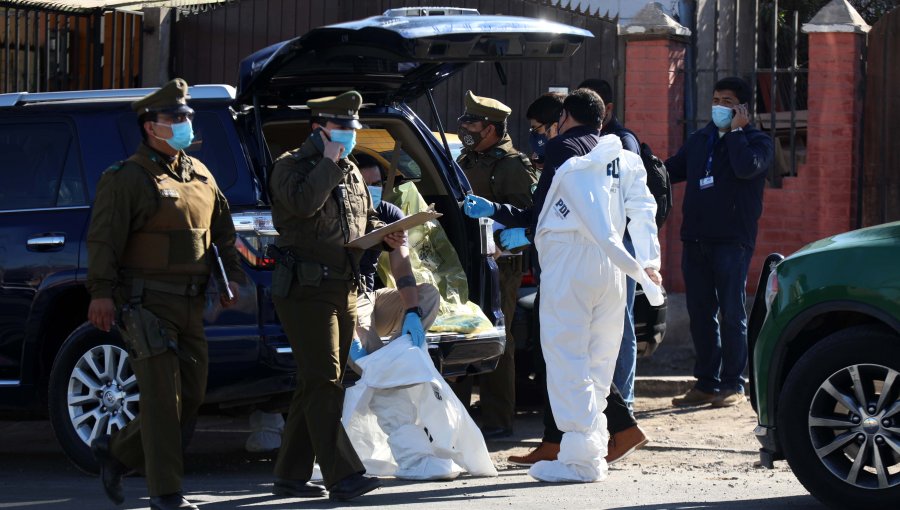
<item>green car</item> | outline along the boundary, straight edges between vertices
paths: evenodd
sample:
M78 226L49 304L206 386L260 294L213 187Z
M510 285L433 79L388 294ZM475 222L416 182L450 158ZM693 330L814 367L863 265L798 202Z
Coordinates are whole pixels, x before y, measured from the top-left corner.
M786 459L795 475L811 494L833 508L900 508L900 221L836 235L813 243L786 258L774 253L766 260L748 327L751 356L752 402L758 415L757 437L761 443L761 464L770 468L775 460Z

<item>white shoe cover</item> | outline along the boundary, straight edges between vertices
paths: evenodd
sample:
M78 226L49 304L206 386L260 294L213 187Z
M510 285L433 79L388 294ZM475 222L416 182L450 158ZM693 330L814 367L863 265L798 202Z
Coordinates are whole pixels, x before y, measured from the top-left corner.
M606 478L606 474L599 475L593 470L587 469L581 466L565 464L557 460L555 461L540 461L536 463L529 469L528 474L537 480L545 482L558 483L586 483L600 481ZM588 474L586 471L592 471Z
M410 466L400 466L394 476L397 478L408 480L452 480L458 477L460 473L460 469L455 469L454 463L449 459L444 459L429 455L420 459Z
M250 417L250 427L252 431L248 437L245 444L245 449L249 452L257 453L268 452L276 450L281 447L281 436L284 429L285 422L281 414L277 413L265 413L259 410L255 410Z

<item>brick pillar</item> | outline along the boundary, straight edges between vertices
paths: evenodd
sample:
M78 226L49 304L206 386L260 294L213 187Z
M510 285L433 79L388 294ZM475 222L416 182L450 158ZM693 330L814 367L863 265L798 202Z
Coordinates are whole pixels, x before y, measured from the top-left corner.
M641 10L622 31L626 43L625 62L625 125L636 133L641 140L649 145L657 156L663 159L675 154L683 143L684 95L684 78L685 56L690 31L665 14L659 3L651 3ZM681 200L683 196L683 185L676 186L674 209L660 234L662 253L662 271L668 292L683 292L683 285L680 268L681 248L679 233L681 222Z
M866 42L866 34L871 28L845 0L833 0L819 11L808 24L803 24L803 31L809 34L809 70L807 156L807 171L812 173L818 184L817 202L818 220L816 237L825 237L857 227L857 196L858 178L862 169L861 161L863 93L865 76L863 54Z

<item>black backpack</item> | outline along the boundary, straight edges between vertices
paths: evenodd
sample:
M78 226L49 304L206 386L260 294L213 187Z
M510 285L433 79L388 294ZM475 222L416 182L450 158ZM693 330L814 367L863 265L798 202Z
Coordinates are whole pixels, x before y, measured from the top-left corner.
M647 185L650 191L656 200L657 204L656 219L657 227L660 229L665 222L673 206L672 184L667 170L662 160L655 156L650 147L645 143L640 143L640 155L647 173Z
M635 137L639 144L640 150L640 155L647 174L647 186L657 202L656 223L658 228L662 227L673 207L673 203L672 184L667 170L663 161L656 156L648 144L640 142L639 138L630 130L623 128L623 130Z

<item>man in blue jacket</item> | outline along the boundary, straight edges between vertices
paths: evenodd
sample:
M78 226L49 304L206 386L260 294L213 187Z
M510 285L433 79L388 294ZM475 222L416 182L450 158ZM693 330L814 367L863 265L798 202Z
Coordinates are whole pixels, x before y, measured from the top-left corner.
M686 181L681 232L683 245L682 266L691 331L696 353L694 375L697 379L695 386L683 396L673 399L674 406L695 406L709 403L716 407L732 406L745 400L742 374L747 362L747 325L745 307L747 273L757 234L757 226L762 210L765 179L774 155L774 146L770 137L749 123L748 104L751 99L750 87L742 78L730 77L716 82L712 104L712 120L708 125L692 134L676 155L664 162L673 182ZM721 311L721 325L717 317Z

